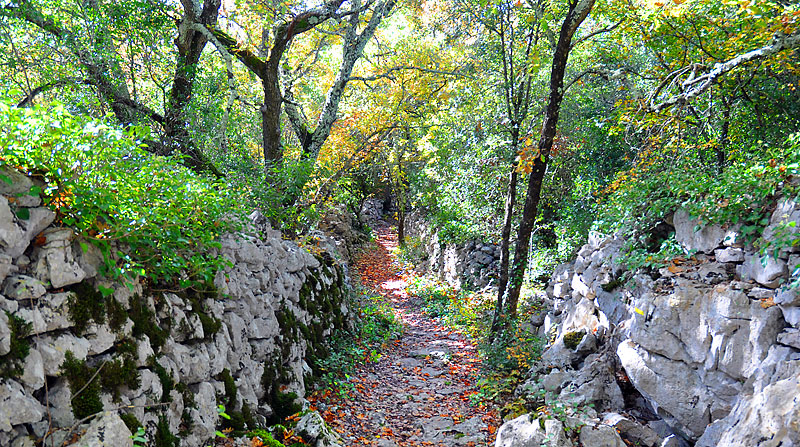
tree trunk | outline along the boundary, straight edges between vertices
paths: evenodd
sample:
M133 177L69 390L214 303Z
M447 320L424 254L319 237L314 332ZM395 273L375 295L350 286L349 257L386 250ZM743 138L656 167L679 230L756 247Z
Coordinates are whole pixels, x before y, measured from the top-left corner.
M538 146L540 156L536 158L528 184L522 218L519 229L514 258L515 260L506 289L506 307L504 328L516 318L518 304L522 283L527 265L530 239L536 216L541 193L541 189L556 131L563 94L564 77L570 51L572 38L575 32L588 15L594 5L594 0L579 0L571 4L561 28L552 63L548 105L546 109L542 131Z
M716 156L717 170L719 174L723 174L727 159L727 148L729 141L730 111L731 113L730 102L725 98L723 98L723 117L721 129L720 141L716 148Z
M185 164L197 173L210 172L218 177L223 176L200 150L189 133L189 124L186 115L186 110L192 98L197 68L202 53L208 41L207 36L195 29L194 25L199 23L205 26L216 26L221 0L205 0L199 17L195 17L196 11L184 4L184 17L178 25L178 35L175 41L178 51L172 85L164 117L164 134L168 151L176 150L186 156Z
M283 156L281 140L280 118L281 110L281 106L283 101L278 79L279 75L277 62L273 65L268 62L266 71L262 79L262 83L264 94L264 103L261 108L262 122L262 140L265 166L278 164ZM280 55L275 54L277 49L273 48L270 59L277 56L278 62L283 52L281 49Z
M504 216L502 233L500 269L498 283L498 291L495 311L492 324L492 331L495 332L499 330L503 319L503 301L508 281L510 258L510 237L513 219L513 208L516 198L516 189L518 177L517 166L517 161L511 164L511 170L509 176L509 181L504 210ZM516 154L516 143L512 143L512 148ZM518 141L515 137L514 141Z

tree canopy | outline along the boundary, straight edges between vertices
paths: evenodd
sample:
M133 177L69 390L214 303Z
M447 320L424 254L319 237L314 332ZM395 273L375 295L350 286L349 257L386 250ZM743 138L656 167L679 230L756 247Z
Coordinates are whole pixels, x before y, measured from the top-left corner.
M209 181L204 188L233 190L242 207L261 209L275 226L297 234L315 228L321 212L334 206L356 211L368 196L391 200L402 224L407 209L422 210L445 242L477 239L500 244L502 252L495 326L515 316L521 288L573 254L591 231L631 233L630 261L638 266L670 254L646 244L649 230L679 205L706 219L754 219L755 202L733 200L734 192L767 191L796 174L800 104L800 8L795 2L739 0L339 0L303 1L205 0L201 1L9 0L0 3L0 92L6 126L25 121L15 109L30 109L105 125L127 134L138 161L146 158L138 146L155 157L170 157ZM34 170L45 165L25 166L27 158L5 146L0 163ZM112 215L86 223L85 231L95 231L115 219ZM29 137L4 129L16 141ZM59 168L45 163L54 176Z

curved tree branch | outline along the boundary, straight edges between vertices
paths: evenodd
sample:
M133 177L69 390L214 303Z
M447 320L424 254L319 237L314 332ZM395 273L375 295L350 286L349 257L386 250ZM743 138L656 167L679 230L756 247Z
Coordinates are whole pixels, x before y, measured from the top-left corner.
M762 47L737 56L727 61L717 64L706 74L696 76L696 69L700 67L695 64L680 70L667 77L662 83L651 98L648 110L652 112L658 112L676 105L680 106L690 102L710 88L723 76L736 68L749 62L769 58L780 52L800 47L800 32L790 35L776 34L768 44ZM688 79L680 85L681 93L674 95L666 100L659 103L653 102L668 81L690 70L692 71Z

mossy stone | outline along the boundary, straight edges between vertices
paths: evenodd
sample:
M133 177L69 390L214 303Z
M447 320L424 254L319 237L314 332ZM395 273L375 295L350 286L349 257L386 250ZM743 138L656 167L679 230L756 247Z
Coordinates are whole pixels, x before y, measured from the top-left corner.
M586 334L585 331L576 331L570 332L564 335L563 340L564 344L568 349L573 350L577 348L577 347L583 339Z

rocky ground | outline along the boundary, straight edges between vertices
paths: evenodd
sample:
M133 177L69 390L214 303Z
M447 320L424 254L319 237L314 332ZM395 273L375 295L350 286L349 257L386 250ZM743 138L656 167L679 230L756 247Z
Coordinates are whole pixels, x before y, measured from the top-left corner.
M392 267L391 250L398 244L394 230L385 225L375 228L378 236L374 249L366 250L356 264L363 284L388 300L405 326L404 334L382 356L379 361L365 365L351 379L354 387L346 400L338 399L329 394L318 398L314 403L330 426L341 435L348 446L379 446L383 447L408 446L483 446L494 444L494 434L499 422L497 413L470 403L470 395L475 393L476 374L480 362L474 342L439 325L421 311L419 301L406 293L406 281Z

